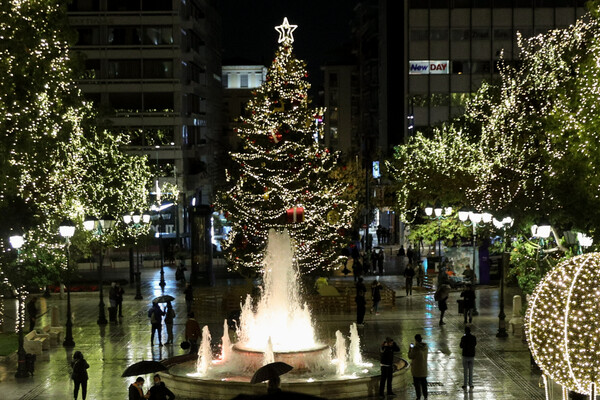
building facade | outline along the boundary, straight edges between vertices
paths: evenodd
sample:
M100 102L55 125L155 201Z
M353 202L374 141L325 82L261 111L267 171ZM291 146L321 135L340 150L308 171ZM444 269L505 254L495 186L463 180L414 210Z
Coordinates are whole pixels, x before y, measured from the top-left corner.
M477 91L483 81L493 81L499 78L498 67L501 56L508 64L518 59L518 33L526 37L569 26L585 13L584 0L411 0L405 2L404 19L404 48L405 59L403 69L405 81L405 133L408 137L417 129L431 127L463 112L466 100Z
M74 0L69 7L69 21L78 34L78 41L74 48L85 56L85 74L78 84L83 92L110 121L112 129L129 132L132 140L127 152L147 155L152 166L157 168L157 181L175 183L182 194L179 204L186 205L193 199L199 203L210 204L215 182L220 173L214 161L222 132L221 121L222 94L221 83L221 67L220 18L215 10L215 0ZM175 236L187 231L184 205L165 225L165 232Z

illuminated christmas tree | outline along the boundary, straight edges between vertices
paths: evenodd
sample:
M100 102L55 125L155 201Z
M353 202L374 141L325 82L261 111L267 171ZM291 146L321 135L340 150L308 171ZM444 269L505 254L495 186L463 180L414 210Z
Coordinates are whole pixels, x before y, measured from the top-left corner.
M319 144L322 134L322 110L310 109L307 94L310 84L306 81L307 75L304 62L295 58L292 51L294 25L290 25L285 17L283 24L277 27L280 45L263 85L257 91L246 107L247 117L242 118L243 126L237 133L243 144L243 151L231 155L237 168L226 173L232 189L221 192L216 204L233 226L224 246L230 267L241 272L260 270L269 229L288 230L296 248L296 257L302 272L334 268L344 243L342 235L349 226L355 204L340 197L346 188L344 184L332 179L330 174L337 164L338 155Z

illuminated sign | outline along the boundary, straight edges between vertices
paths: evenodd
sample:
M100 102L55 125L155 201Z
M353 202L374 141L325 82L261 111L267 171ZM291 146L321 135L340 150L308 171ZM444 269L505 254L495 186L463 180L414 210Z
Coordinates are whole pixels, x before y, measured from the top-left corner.
M414 75L439 74L449 74L449 60L416 60L414 61L409 61L409 74Z
M380 166L380 162L378 161L373 161L372 174L374 179L379 179L381 176Z

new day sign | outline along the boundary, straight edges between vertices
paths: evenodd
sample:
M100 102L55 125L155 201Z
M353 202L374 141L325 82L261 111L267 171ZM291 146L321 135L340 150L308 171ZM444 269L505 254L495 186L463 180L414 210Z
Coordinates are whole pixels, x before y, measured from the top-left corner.
M409 61L409 74L415 75L428 74L449 74L449 60L443 60L441 61L437 60L418 60L414 61Z

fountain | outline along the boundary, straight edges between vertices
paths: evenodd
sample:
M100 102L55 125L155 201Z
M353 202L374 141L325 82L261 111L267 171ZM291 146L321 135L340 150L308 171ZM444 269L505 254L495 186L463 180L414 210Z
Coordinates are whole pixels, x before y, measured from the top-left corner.
M299 274L294 261L293 248L287 230L280 233L270 230L266 252L261 295L255 306L249 295L242 305L236 343L232 345L229 338L227 321L224 322L220 357L213 359L211 351L211 337L207 325L202 329L202 339L197 360L182 361L185 356L164 361L169 367L168 372L160 374L177 397L221 400L233 398L236 394L265 394L265 385L253 385L249 383L254 371L269 362L281 361L294 366L293 370L282 377L282 389L320 396L330 399L360 397L375 394L380 373L378 363L364 362L360 350L360 340L355 323L350 328L350 347L346 347L346 339L340 330L336 332L335 345L333 349L317 339L309 308L300 300ZM403 362L401 369L394 374L393 385L399 387L408 383L407 363Z

